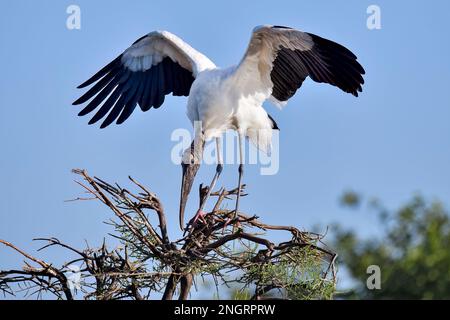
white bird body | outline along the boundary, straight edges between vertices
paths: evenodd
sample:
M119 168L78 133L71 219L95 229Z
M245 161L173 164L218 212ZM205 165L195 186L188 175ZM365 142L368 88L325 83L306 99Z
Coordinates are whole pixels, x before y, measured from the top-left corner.
M143 112L153 108L158 109L163 103L166 95L171 93L176 96L189 96L187 106L187 115L193 125L198 121L201 130L196 130L193 144L183 154L183 177L180 207L180 225L183 225L183 215L185 204L198 168L205 141L215 138L217 144L218 164L216 173L205 198L207 199L222 169L222 164L219 153L221 135L230 129L238 132L240 153L239 182L240 188L243 169L242 148L242 138L247 137L260 149L267 152L270 148L273 129L278 129L277 125L263 108L263 103L268 100L280 107L284 106L300 87L305 79L309 77L316 82L328 83L356 96L362 89L364 70L353 53L341 45L313 34L286 27L265 25L254 28L246 53L238 65L223 69L219 68L207 57L176 36L166 31L154 31L137 40L119 56L78 87L83 88L95 83L84 95L74 102L75 106L92 99L78 115L83 116L93 111L101 105L89 124L95 123L106 116L100 127L105 128L113 122L121 124L132 114L138 104ZM240 194L238 191L235 212L238 212ZM200 216L206 200L204 200L199 210Z
M247 137L257 146L266 151L271 142L272 130L272 123L267 113L262 106L266 99L266 95L257 90L248 90L249 94L242 94L243 84L237 78L236 67L231 67L224 69L216 68L203 71L199 73L192 85L187 107L187 115L193 126L196 121L200 123L206 141L215 138L221 137L225 131L230 130L238 131L242 135ZM259 140L256 139L257 133L259 133Z

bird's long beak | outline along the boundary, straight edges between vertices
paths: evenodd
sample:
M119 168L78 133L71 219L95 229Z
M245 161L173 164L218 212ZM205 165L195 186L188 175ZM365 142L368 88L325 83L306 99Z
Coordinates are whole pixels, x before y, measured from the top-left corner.
M181 191L180 202L179 221L181 230L184 230L184 214L186 203L194 181L195 176L201 164L188 164L182 163L182 178Z

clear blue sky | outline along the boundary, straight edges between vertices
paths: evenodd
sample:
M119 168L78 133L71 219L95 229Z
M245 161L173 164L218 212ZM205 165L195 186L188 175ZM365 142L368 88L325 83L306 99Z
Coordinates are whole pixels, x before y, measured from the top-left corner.
M262 216L269 223L291 224L306 229L318 224L325 225L335 222L357 229L360 234L370 236L377 234L376 220L367 213L348 212L339 208L337 200L342 191L349 188L383 199L388 206L396 207L418 190L431 198L440 198L447 203L450 190L450 49L448 33L448 16L450 5L448 1L313 1L172 1L74 1L11 1L3 5L0 26L1 50L0 141L0 236L29 251L37 248L30 239L40 236L55 236L71 244L82 246L86 238L92 246L98 244L110 229L100 222L110 217L110 212L95 202L63 202L80 195L82 189L72 181L71 168L87 168L91 174L126 185L128 174L136 177L158 194L164 203L173 235L178 235L177 212L181 169L170 161L170 151L174 144L169 138L173 129L191 126L185 115L185 98L169 97L162 108L145 113L135 112L125 124L103 130L87 125L88 119L75 116L81 108L70 105L82 92L74 88L117 55L139 37L155 29L166 29L178 35L222 67L237 63L244 53L253 27L262 24L286 25L314 33L341 43L357 54L367 73L363 94L357 99L330 86L319 85L308 80L281 113L271 105L266 106L281 127L280 172L273 176L260 176L258 166L248 166L244 179L251 195L242 201L242 210ZM381 6L382 30L368 30L366 26L366 9L371 3ZM81 30L67 30L66 25L66 7L74 3L81 7ZM0 267L16 266L22 260L5 248L0 248ZM237 166L225 166L220 185L234 187L237 179ZM201 168L197 181L210 182L215 166ZM42 256L58 261L63 261L64 253L50 250ZM189 203L192 212L196 199Z

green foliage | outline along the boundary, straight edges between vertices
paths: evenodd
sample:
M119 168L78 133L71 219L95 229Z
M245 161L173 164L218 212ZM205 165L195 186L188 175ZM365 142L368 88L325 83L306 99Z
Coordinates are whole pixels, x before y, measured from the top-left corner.
M343 192L345 193L341 196L340 202L342 206L346 206L348 207L355 208L359 207L361 200L361 198L359 194L353 191L349 190L347 191Z
M335 283L324 271L324 264L329 262L323 261L319 253L307 246L302 247L296 247L289 250L289 252L268 263L251 265L246 271L246 281L255 283L260 287L275 287L279 289L278 293L284 298L299 300L326 299L331 299L335 289Z
M250 300L252 297L252 295L248 289L238 289L234 288L236 289L231 290L231 299L234 300Z
M385 209L376 201L372 201L371 205L380 219L383 232L375 239L362 239L353 231L344 229L338 226L334 227L335 237L335 247L340 256L339 260L340 264L345 266L358 284L348 297L353 298L388 299L450 299L450 226L449 213L439 201L428 202L421 196L415 196L403 206L394 212ZM378 265L381 269L381 290L369 290L366 286L366 281L369 276L366 272L368 265Z

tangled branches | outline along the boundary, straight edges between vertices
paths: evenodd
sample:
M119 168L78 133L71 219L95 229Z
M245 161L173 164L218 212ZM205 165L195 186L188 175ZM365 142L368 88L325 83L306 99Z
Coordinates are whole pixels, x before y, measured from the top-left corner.
M164 208L156 195L137 181L130 177L136 192L106 182L99 178L89 176L85 170L75 169L74 173L84 179L80 184L90 196L77 200L98 199L114 213L115 219L109 221L116 231L110 235L120 240L121 246L111 250L104 244L99 248L76 249L54 238L34 240L45 241L44 248L60 246L75 255L74 259L58 268L26 253L8 242L0 240L1 243L15 250L26 258L25 265L21 270L10 270L0 271L0 289L5 294L15 294L17 288L39 296L48 291L58 298L70 300L79 295L86 299L130 299L141 300L159 297L168 301L177 295L180 300L188 299L193 285L206 277L211 277L217 288L224 286L237 289L238 297L256 299L274 298L301 299L319 299L330 298L333 294L336 278L334 263L336 255L328 250L321 242L322 235L301 231L293 226L277 226L265 224L256 217L223 209L223 202L240 193L245 197L244 188L231 190L221 189L210 194L216 199L213 209L193 225L180 239L170 240ZM290 236L289 240L277 244L267 239L267 232L272 230L287 232ZM200 202L204 199L207 189L200 186L199 191Z

